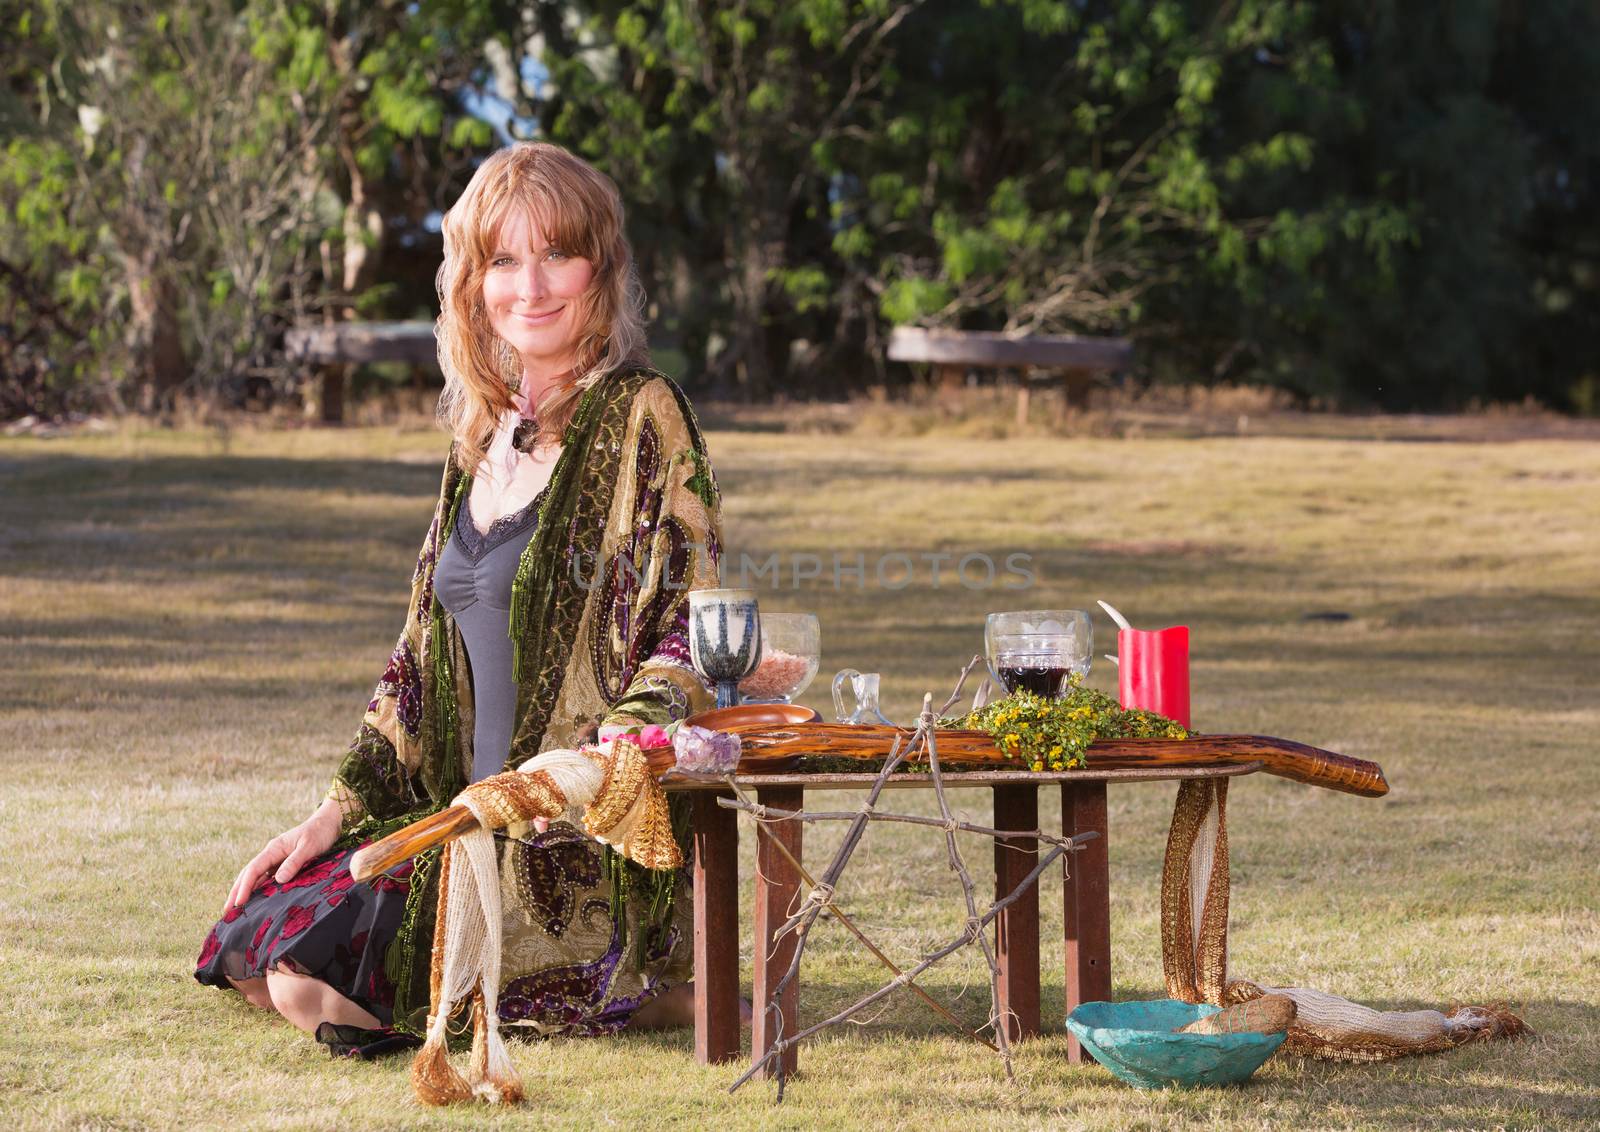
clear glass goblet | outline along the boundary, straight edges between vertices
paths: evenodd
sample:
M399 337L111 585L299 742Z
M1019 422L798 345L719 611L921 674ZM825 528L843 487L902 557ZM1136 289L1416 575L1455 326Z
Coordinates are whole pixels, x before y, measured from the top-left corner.
M1054 699L1065 694L1071 674L1088 675L1093 651L1092 624L1088 612L1081 610L1029 610L993 613L988 616L985 629L985 650L991 676L1008 693L1023 689Z
M741 700L747 703L790 703L807 688L817 673L820 661L820 622L816 615L808 613L764 613L760 618L761 641L761 658L755 670L738 683Z

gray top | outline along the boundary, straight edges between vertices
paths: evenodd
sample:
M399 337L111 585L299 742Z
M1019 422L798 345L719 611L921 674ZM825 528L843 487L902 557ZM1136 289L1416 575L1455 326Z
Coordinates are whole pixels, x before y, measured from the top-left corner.
M522 509L497 520L481 535L471 517L469 491L448 541L435 567L434 586L441 605L454 616L467 649L471 672L475 715L472 782L504 771L515 722L516 687L513 675L513 651L509 631L512 585L522 553L535 532L543 490Z

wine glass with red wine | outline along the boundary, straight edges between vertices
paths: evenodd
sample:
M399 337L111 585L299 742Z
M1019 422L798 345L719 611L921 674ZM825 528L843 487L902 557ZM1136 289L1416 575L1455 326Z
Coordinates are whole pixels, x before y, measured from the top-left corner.
M1058 698L1065 694L1070 674L1088 675L1093 650L1092 625L1088 612L1080 610L1034 610L993 613L988 616L985 629L986 655L992 677L1008 694L1022 689L1050 698Z

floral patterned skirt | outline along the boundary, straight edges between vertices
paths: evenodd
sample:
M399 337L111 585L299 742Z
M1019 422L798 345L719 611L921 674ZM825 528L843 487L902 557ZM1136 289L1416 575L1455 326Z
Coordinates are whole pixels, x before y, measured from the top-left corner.
M589 1036L617 1032L646 1001L690 976L692 927L687 868L679 871L669 908L656 909L642 884L627 891L619 916L613 914L614 885L603 868L601 847L569 823L557 821L544 832L520 840L496 836L502 879L502 981L498 1009L503 1024L541 1035ZM395 992L385 972L385 956L399 933L413 877L410 862L368 883L356 883L348 870L356 846L317 858L287 884L263 883L242 908L231 909L206 937L194 974L200 982L222 988L279 967L321 979L388 1025L410 1029L421 1021L394 1019ZM425 900L437 891L430 883L416 893Z
M195 978L205 984L230 989L230 981L257 978L272 969L283 969L320 979L386 1024L390 1024L395 992L385 972L384 958L402 923L412 867L408 862L368 883L356 883L348 866L359 846L330 852L308 863L293 879L281 885L270 879L258 887L243 906L231 908L207 935L196 965Z

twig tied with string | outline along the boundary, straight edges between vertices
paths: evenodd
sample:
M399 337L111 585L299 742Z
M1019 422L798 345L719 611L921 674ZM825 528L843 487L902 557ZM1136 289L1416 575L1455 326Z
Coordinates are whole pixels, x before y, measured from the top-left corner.
M1090 832L1068 839L1036 831L1001 830L958 820L947 801L934 733L939 719L956 702L970 673L983 659L976 656L964 668L949 699L937 713L931 709L931 693L925 695L915 731L909 738L897 733L884 764L858 811L839 812L774 810L751 802L729 776L727 780L737 797L718 799L718 804L754 818L758 834L789 860L810 889L800 907L773 933L776 940L793 932L797 941L788 967L760 1008L766 1010L774 1038L764 1055L730 1086L730 1093L764 1070L777 1079L777 1100L782 1101L787 1081L783 1053L827 1027L842 1024L902 986L911 988L957 1028L1000 1054L1008 1079L1014 1079L1010 1043L1001 1005L999 965L987 933L988 926L1031 887L1048 868L1097 834ZM936 826L944 830L949 866L961 882L966 914L963 930L953 940L927 954L908 970L902 970L868 939L838 906L839 881L869 823L875 820ZM780 1004L785 990L796 981L811 927L825 910L894 973L890 981L829 1018L790 1034L784 1033ZM993 1043L968 1028L913 981L935 964L973 943L978 945L990 970L991 1010L985 1028L993 1031ZM1052 846L1011 892L980 909L974 882L956 843L957 831L1013 841L1031 841ZM766 828L768 822L785 821L849 821L844 840L820 878L814 879ZM937 818L877 811L877 801L896 769L919 752L925 756L941 817Z

